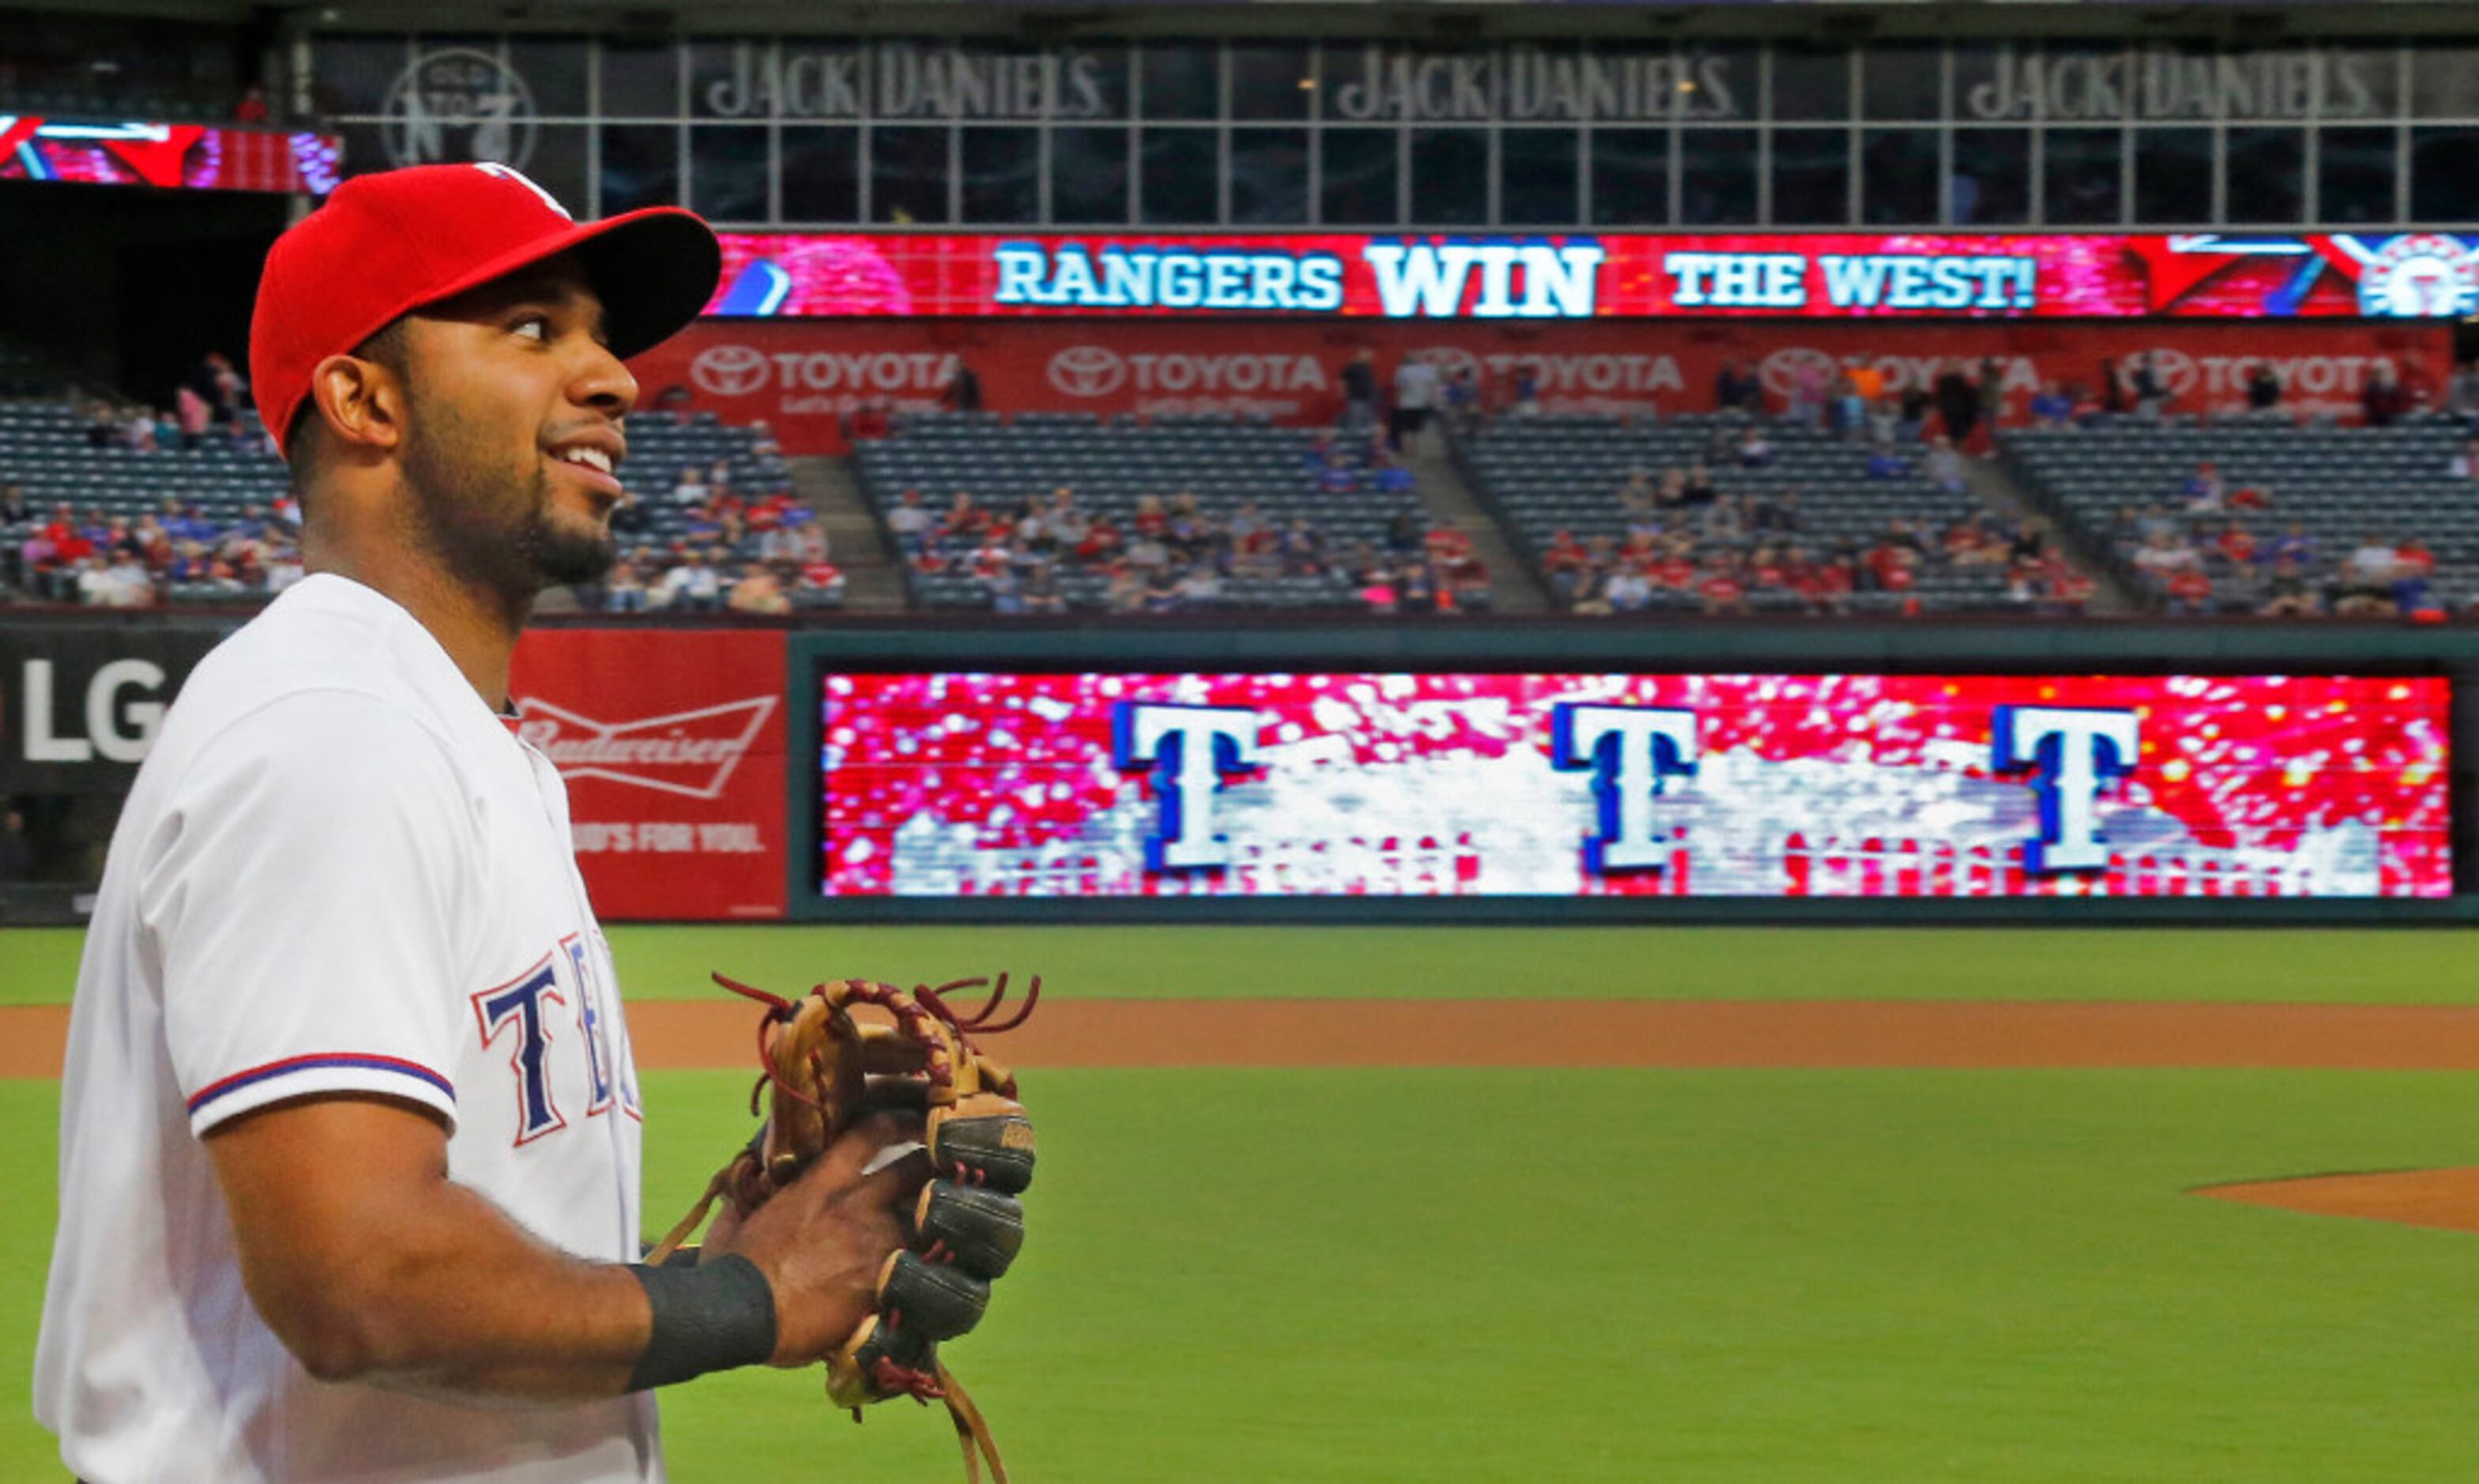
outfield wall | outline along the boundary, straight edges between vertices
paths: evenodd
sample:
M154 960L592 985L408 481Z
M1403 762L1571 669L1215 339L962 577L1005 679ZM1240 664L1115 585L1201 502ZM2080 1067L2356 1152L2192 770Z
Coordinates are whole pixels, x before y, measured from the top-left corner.
M2479 920L2469 738L2479 737L2479 630L2364 625L1619 624L1563 621L1368 626L854 624L809 628L544 623L526 637L513 678L528 735L569 777L580 861L609 919L830 920L2453 922ZM5 920L75 920L100 841L168 699L233 617L17 615L0 632L0 789L84 843L74 858L52 851L41 882L0 888Z

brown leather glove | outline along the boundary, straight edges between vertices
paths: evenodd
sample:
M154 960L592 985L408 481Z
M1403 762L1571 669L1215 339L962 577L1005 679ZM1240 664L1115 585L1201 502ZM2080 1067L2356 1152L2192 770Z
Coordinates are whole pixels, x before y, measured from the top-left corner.
M827 1394L859 1420L861 1406L900 1394L946 1402L958 1433L968 1479L977 1482L985 1457L997 1484L1006 1484L1007 1472L978 1410L937 1356L937 1343L970 1331L985 1309L991 1281L1003 1275L1022 1244L1022 1208L1014 1197L1031 1183L1035 1139L1009 1070L982 1053L971 1037L1021 1025L1037 1001L1040 981L1035 977L1024 1004L1004 1022L992 1019L1008 992L1003 973L977 1012L961 1015L946 1003L947 994L991 983L978 978L907 991L882 983L848 980L820 985L795 1002L717 975L717 984L767 1006L757 1033L762 1074L752 1093L752 1113L771 1087L767 1116L752 1141L713 1177L700 1202L648 1256L662 1263L697 1230L717 1199L743 1217L789 1183L841 1133L875 1113L890 1111L921 1116L930 1178L908 1201L912 1245L892 1255L879 1275L876 1309L828 1362Z

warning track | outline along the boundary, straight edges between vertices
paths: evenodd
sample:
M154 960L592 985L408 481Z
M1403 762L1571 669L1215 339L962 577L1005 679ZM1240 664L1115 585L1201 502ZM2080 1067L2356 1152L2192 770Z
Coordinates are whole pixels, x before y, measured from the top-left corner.
M988 1043L1004 1062L1022 1067L1383 1066L1860 1068L2015 1068L2232 1067L2440 1070L2479 1070L2479 1007L1937 1002L1726 1002L1407 1000L1167 1001L1051 999L1022 1028ZM754 1068L754 1013L739 1002L639 1001L626 1011L639 1065L652 1068ZM56 1077L68 1020L65 1007L0 1008L0 1077Z

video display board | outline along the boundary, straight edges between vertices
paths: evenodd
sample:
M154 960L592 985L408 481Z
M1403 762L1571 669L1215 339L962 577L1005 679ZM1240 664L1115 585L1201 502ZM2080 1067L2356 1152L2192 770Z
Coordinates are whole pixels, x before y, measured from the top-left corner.
M0 114L0 180L327 194L338 184L341 166L339 141L330 135L147 121L101 121Z
M1078 896L2440 897L2449 894L2447 680L2427 678L1328 673L995 674L833 673L821 678L821 891L827 898Z
M1279 315L1549 321L1610 316L1980 317L2458 317L2479 310L2479 242L2445 232L2255 236L2220 234L1863 234L1238 235L877 233L725 233L726 275L706 313L721 316Z

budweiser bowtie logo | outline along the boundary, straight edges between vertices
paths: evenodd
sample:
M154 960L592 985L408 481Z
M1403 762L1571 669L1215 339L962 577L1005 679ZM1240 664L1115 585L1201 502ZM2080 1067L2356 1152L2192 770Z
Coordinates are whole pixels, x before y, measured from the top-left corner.
M520 697L520 735L545 755L567 780L599 779L698 799L717 798L733 770L748 752L776 704L774 696L759 696L749 700L624 723L601 723L540 700Z

